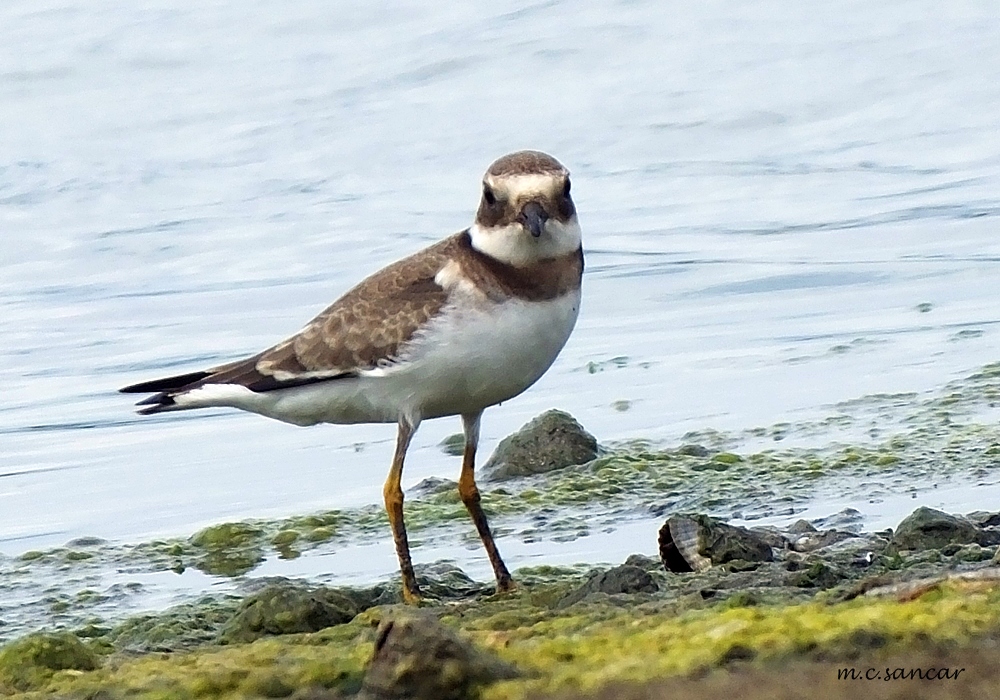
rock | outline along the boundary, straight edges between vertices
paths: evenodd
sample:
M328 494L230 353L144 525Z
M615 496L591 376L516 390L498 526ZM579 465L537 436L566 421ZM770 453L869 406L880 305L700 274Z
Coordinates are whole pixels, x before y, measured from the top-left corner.
M940 549L950 544L964 544L976 542L979 530L968 520L926 507L920 507L900 523L895 532L892 541L899 549L910 550Z
M702 571L713 566L737 560L752 562L773 561L772 547L758 535L746 529L726 524L704 515L676 515L669 517L659 531L659 544L661 561L668 572L683 572Z
M339 591L355 602L359 613L373 607L381 605L389 605L402 603L401 585L394 581L392 583L378 584L368 588L359 589L353 588L344 588Z
M633 554L626 558L624 565L637 567L649 572L660 570L661 564L656 558L640 554Z
M987 511L974 511L969 513L965 514L966 518L978 527L991 527L1000 525L1000 513L995 513Z
M788 547L789 539L786 535L780 532L777 528L770 526L757 526L748 529L749 531L756 536L763 542L767 544L774 549L782 550Z
M847 578L845 574L833 566L821 560L817 559L809 562L807 566L790 574L786 580L787 585L803 588L811 588L826 589L834 587Z
M247 598L241 605L238 612L224 627L219 638L224 643L242 643L252 641L263 636L313 632L332 626L349 622L359 611L354 600L336 590L323 588L312 589L291 583L287 584L272 584Z
M581 586L565 596L558 602L557 607L564 607L580 601L592 593L618 594L637 593L654 593L658 591L658 586L649 573L641 567L628 564L624 564L605 571L594 574Z
M977 543L974 543L960 546L953 556L959 561L969 563L976 563L991 559L991 552Z
M831 529L835 529L856 534L862 532L864 517L862 513L856 509L852 508L846 508L832 515L812 521L812 523L818 530Z
M0 687L6 685L17 690L26 691L44 684L56 671L69 670L88 671L96 669L100 665L98 655L84 644L75 635L64 633L38 633L29 635L8 644L0 651Z
M206 597L195 603L182 604L156 614L149 614L130 617L112 630L111 637L116 647L129 653L168 652L192 648L217 642L221 630L236 614L239 605L227 598L212 598Z
M598 444L595 437L589 433L569 414L558 410L550 410L535 418L513 434L502 440L490 458L482 468L484 478L491 481L501 481L548 472L591 461L597 457Z
M677 454L686 456L690 456L703 458L708 457L711 453L709 449L699 444L685 444L677 449Z
M457 497L457 490L458 486L457 482L450 479L432 476L424 479L409 490L412 495L432 495L445 492L455 492Z
M803 534L792 541L791 545L791 549L798 552L808 552L824 548L850 538L857 537L852 533L835 530L828 530L823 532L815 532Z
M809 533L815 533L819 531L808 521L803 519L799 519L788 528L787 533L794 535L803 535Z
M439 448L446 454L453 456L461 456L464 454L465 440L464 434L459 433L445 437L439 444Z
M438 561L429 564L417 566L415 572L417 582L422 594L428 598L443 600L453 600L493 594L495 589L493 584L484 584L474 581L458 567L449 561Z
M264 560L264 531L250 523L224 523L208 527L195 533L188 542L203 553L194 563L194 567L210 575L229 576L237 576L247 573Z
M360 700L463 700L477 696L483 687L499 680L516 678L520 675L515 668L464 640L430 616L407 612L400 613L382 621L377 630L374 653L363 682Z

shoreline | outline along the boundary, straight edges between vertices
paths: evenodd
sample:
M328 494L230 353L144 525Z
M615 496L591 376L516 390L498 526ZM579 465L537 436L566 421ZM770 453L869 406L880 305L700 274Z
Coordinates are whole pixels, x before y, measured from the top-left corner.
M607 684L638 683L652 693L659 683L684 683L741 664L757 670L794 660L806 676L828 660L966 651L972 655L990 655L989 640L1000 635L1000 516L985 509L955 517L917 506L948 481L988 494L1000 477L1000 428L988 419L1000 401L1000 364L994 363L928 397L902 395L869 397L835 407L824 424L782 425L730 434L704 430L677 447L664 448L640 440L603 447L591 459L529 474L482 480L483 504L503 539L542 544L553 552L579 539L639 523L684 521L701 523L705 535L728 522L748 529L772 560L719 559L706 550L692 561L713 560L700 571L673 573L656 558L657 541L632 542L606 557L620 565L596 570L593 565L520 567L515 595L497 596L448 560L417 566L430 594L421 612L439 621L461 641L528 676L483 684L483 698L508 699L602 690ZM378 622L413 613L399 606L396 579L359 587L334 586L332 577L296 579L255 575L263 562L311 561L388 536L381 507L367 506L278 519L220 523L185 537L128 545L81 537L64 547L0 558L0 586L9 602L1 613L0 688L34 698L54 694L87 697L100 690L110 697L355 697L369 677ZM475 539L452 482L431 479L412 489L405 511L414 542L461 548ZM873 531L857 509L800 519L833 491L848 500L911 505L917 511L893 528ZM261 603L261 596L318 606L322 627L275 627L272 618L297 619L294 611ZM785 447L791 437L822 439L848 425L856 433L871 423L881 428L865 445L827 441L823 447ZM195 589L172 597L128 581L150 576L173 580L197 576ZM260 640L231 631L253 605L270 609L257 617ZM907 539L905 524L930 517L926 534L948 530L951 540ZM36 642L70 654L71 661L39 661ZM34 669L28 677L13 675L12 668Z

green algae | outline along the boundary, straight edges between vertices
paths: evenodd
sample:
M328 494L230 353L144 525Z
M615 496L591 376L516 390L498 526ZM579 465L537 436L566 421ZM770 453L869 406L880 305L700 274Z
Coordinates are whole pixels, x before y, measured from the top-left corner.
M724 519L790 516L824 493L870 499L890 496L902 489L915 494L926 485L953 477L987 482L1000 478L1000 428L995 420L982 421L983 415L1000 404L1000 363L992 363L928 396L909 393L874 395L839 404L828 418L810 423L785 423L730 433L708 429L688 434L679 448L671 448L641 439L609 445L606 453L586 464L506 483L504 488L481 487L484 508L496 533L509 533L525 542L563 542L620 525L629 519L658 517L666 512L701 512ZM328 552L377 538L388 541L388 522L381 504L277 519L215 524L188 538L119 545L88 537L48 551L34 551L0 562L0 586L31 587L22 582L42 581L31 601L46 619L69 627L82 626L97 606L114 624L113 600L76 593L93 588L99 576L108 571L161 572L195 568L217 577L237 577L252 571L268 557L291 559L314 550ZM477 543L477 535L454 486L408 496L404 509L412 542ZM776 448L776 443L794 436L824 436L846 429L855 439L813 448ZM6 615L0 636L8 637L29 629L15 616ZM990 555L993 550L966 551L963 561Z
M905 648L929 641L945 644L967 644L980 635L998 630L1000 616L995 608L999 598L995 591L968 593L952 588L908 602L859 600L835 605L815 603L784 607L764 606L725 606L683 613L627 612L597 620L583 616L554 617L508 633L500 640L485 633L476 637L481 643L494 646L501 657L537 674L535 680L500 683L485 691L486 700L511 700L524 697L527 692L552 692L567 688L593 689L611 681L642 680L695 672L724 664L735 658L753 658L761 661L789 659L798 655L844 657L871 650L873 637L878 637L878 646ZM733 655L737 649L749 652Z
M861 597L847 602L776 605L743 590L725 601L690 608L678 598L627 598L633 604L582 603L563 609L554 603L567 587L581 582L580 569L519 570L520 589L512 595L483 597L463 603L424 608L465 638L519 669L525 677L496 683L483 691L483 700L521 700L529 695L574 689L589 690L620 681L644 681L694 673L744 658L758 663L803 658L850 658L878 648L901 650L936 644L960 647L1000 630L1000 595L996 581L950 581L907 599ZM327 689L350 695L357 693L374 646L373 624L395 614L395 607L380 606L355 617L352 621L312 633L270 637L220 648L209 643L192 650L104 660L67 634L61 638L81 655L57 660L25 649L37 648L31 636L0 650L0 673L33 658L30 675L18 678L16 686L4 675L10 690L33 691L41 696L90 697L101 691L109 698L227 698L287 695L299 690Z
M23 691L43 686L59 671L91 671L99 667L98 655L73 635L64 633L38 633L26 636L4 647L0 652L0 691L5 687L12 690Z
M462 456L464 452L465 438L463 434L460 433L447 436L438 445L444 453L451 456Z
M208 527L194 534L190 539L192 545L206 549L233 548L253 543L261 533L260 529L250 523L244 522L240 523L225 523Z
M327 689L350 693L359 689L365 663L371 652L371 627L356 622L309 635L295 635L279 639L262 639L253 643L223 648L210 646L194 651L120 658L113 663L105 662L92 671L51 674L34 686L38 694L24 694L24 698L52 696L167 699L273 697L280 688L289 694L295 689Z
M110 648L127 653L165 652L191 649L217 642L223 628L236 616L243 601L234 596L203 596L199 600L175 606L164 611L131 617L112 628L107 634L101 636L103 642Z
M265 530L250 522L221 523L208 527L194 534L189 541L192 546L199 551L193 565L208 574L224 576L238 576L251 570L264 560L264 549L261 542L266 536ZM178 547L172 546L170 552L178 552Z
M261 637L315 631L349 622L359 611L358 605L346 595L338 591L327 589L313 590L294 586L270 585L242 602L236 614L226 622L219 636L220 641L227 643L249 642Z
M292 544L301 537L301 533L295 530L287 529L281 529L271 539L271 544L277 548L281 547L285 547Z
M994 452L1000 451L1000 428L974 425L954 428L944 443L915 432L872 445L833 446L821 450L793 449L738 453L691 445L680 450L658 449L641 442L620 445L587 464L525 479L503 489L482 488L482 505L495 527L513 529L521 539L562 541L583 534L578 518L592 520L595 514L609 524L636 512L705 511L720 517L760 517L791 512L805 504L817 488L835 479L864 492L866 498L878 496L864 481L879 477L887 485L889 477L915 482L933 475L939 478L976 468L998 471ZM186 540L158 541L126 548L107 545L87 550L88 559L76 561L70 550L59 549L22 556L20 563L54 562L79 565L104 560L142 562L151 570L196 568L216 576L237 576L250 571L271 552L288 559L320 546L338 546L373 537L387 537L388 523L382 506L372 505L271 521L224 523L207 528ZM407 499L405 509L408 530L413 536L425 531L436 537L456 527L470 533L474 531L466 509L453 488ZM552 517L544 516L544 509L589 511ZM517 522L529 515L532 523Z

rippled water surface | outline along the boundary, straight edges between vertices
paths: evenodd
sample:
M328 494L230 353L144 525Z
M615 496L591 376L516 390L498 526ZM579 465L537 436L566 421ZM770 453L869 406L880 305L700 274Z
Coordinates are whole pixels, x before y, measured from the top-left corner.
M550 372L525 395L485 413L482 452L545 408L567 409L604 442L641 437L675 445L690 430L734 430L823 417L834 403L876 393L932 391L1000 356L1000 22L992 2L664 3L653 2L512 4L369 3L151 2L5 0L0 9L0 553L49 548L84 535L125 542L189 534L208 523L378 502L394 436L393 426L325 426L303 429L228 410L139 418L115 388L161 374L194 370L259 350L293 332L365 274L471 223L483 169L500 154L527 146L552 152L572 170L587 254L583 309L576 332ZM514 566L533 560L618 560L623 537L607 533L560 545L501 542ZM394 571L392 548L385 543L307 563L267 562L264 573L297 575L302 567L364 578ZM404 487L431 475L455 477L459 465L436 445L460 427L456 418L424 423L412 447ZM451 556L484 568L479 550L424 548L417 559ZM994 491L962 491L958 510L990 507Z

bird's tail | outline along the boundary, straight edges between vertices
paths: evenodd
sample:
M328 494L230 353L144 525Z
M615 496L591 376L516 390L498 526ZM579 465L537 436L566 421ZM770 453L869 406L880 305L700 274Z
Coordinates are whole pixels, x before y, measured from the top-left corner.
M139 402L135 405L145 407L138 410L138 414L147 415L168 411L183 410L188 407L178 405L174 399L174 395L185 390L200 381L212 375L212 371L201 371L147 381L124 387L118 390L122 393L146 393L157 392L153 395Z

